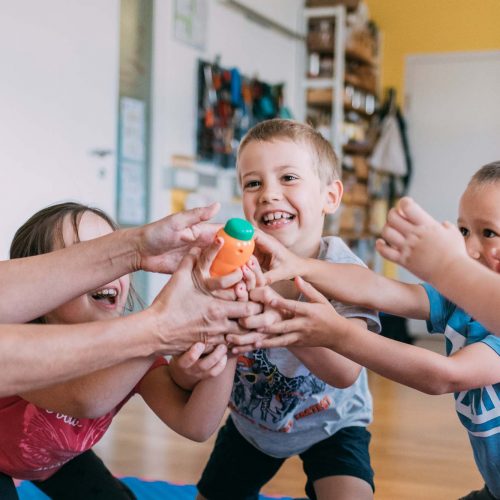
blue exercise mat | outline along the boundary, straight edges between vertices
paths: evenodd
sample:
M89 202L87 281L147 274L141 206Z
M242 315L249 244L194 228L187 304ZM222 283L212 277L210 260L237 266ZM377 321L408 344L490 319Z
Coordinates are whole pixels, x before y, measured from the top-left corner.
M179 485L173 484L163 481L147 481L137 478L131 477L121 478L135 494L138 500L156 500L160 499L179 500L191 500L195 499L197 491L195 485ZM18 492L20 500L50 500L49 497L36 488L33 484L27 481L23 481L18 487ZM294 500L289 497L272 497L260 495L260 500Z

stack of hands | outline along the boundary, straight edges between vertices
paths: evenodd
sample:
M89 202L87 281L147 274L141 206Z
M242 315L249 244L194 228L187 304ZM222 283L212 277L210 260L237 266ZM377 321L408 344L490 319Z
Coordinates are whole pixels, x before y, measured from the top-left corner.
M173 360L172 368L179 371L175 378L184 381L181 385L187 389L203 378L221 373L226 365L228 356L240 354L258 348L297 346L315 347L325 345L324 332L331 331L333 325L337 326L336 334L341 335L348 325L344 318L337 314L328 299L300 277L306 275L309 260L295 255L275 239L259 230L255 234L256 249L250 260L241 268L228 275L215 278L210 275L211 265L224 242L220 239L210 241L219 226L206 225L196 235L189 238L205 244L204 248L192 247L172 279L186 279L185 273L191 272L194 287L208 297L217 299L212 310L214 315L228 313L226 328L192 345L190 349ZM403 198L398 205L390 211L380 239L376 242L376 248L383 257L406 268L423 280L433 283L447 268L447 262L454 262L458 259L469 259L463 237L457 227L449 222L439 223L410 198ZM304 308L304 302L284 299L270 285L284 280L294 280L298 291L309 304ZM229 302L248 303L246 311L235 310L234 318L226 308ZM495 269L500 272L500 252L489 257L495 262ZM216 306L224 301L224 308L219 311Z

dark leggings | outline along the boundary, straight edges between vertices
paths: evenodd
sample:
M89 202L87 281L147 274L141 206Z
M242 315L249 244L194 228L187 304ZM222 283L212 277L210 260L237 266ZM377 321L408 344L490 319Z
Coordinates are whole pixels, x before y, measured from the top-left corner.
M46 481L33 481L33 484L53 500L126 500L137 499L132 491L123 483L113 476L102 461L92 450L88 450L67 463Z
M17 491L12 478L0 472L0 498L3 500L18 500Z

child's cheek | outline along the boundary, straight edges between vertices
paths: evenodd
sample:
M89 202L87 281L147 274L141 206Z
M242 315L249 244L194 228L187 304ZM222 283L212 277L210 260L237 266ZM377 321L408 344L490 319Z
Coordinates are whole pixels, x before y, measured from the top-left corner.
M499 247L493 248L487 255L487 266L494 271L498 273L500 273L500 245Z
M496 259L494 262L493 269L495 272L500 273L500 260Z

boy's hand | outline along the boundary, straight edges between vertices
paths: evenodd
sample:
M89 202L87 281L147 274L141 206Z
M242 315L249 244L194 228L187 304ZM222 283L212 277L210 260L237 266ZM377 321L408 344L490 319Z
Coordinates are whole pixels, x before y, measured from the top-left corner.
M249 328L253 328L260 323L258 331L240 335L228 335L226 339L236 346L243 344L250 345L254 348L263 348L297 346L304 346L313 347L334 345L331 332L336 329L336 334L340 339L340 334L343 329L348 327L348 320L337 314L335 310L326 298L300 277L295 277L295 283L299 291L309 299L309 303L285 299L271 289L258 289L251 296L252 300L260 299L264 305L264 313L246 318L245 321ZM239 352L239 347L235 347L232 352Z
M255 249L254 254L257 258L264 272L265 283L269 285L276 282L291 279L298 275L302 274L302 268L303 260L299 257L290 251L277 240L262 231L257 229L255 233Z
M200 381L204 379L218 376L224 369L227 363L227 348L225 344L220 344L208 354L202 357L206 350L206 345L200 342L191 345L191 348L180 356L173 357L169 365L169 373L176 384L186 390L192 390L195 385Z
M332 347L337 342L341 342L341 334L347 331L349 327L349 321L338 314L327 299L308 283L298 276L294 281L298 289L308 298L310 302L303 302L285 299L277 294L266 293L263 298L264 307L269 306L280 313L285 318L270 325L262 327L259 332L246 334L241 336L231 335L226 336L232 343L237 344L242 342L253 343L255 348L287 347L292 345L297 346L317 347L321 346ZM332 335L333 329L336 335Z
M250 295L253 290L257 288L265 285L265 278L258 261L256 257L252 255L246 264L241 268L243 275L244 290L240 290L239 286L236 293L238 300L247 301L250 299Z
M463 237L457 228L447 221L441 224L434 219L410 198L405 197L401 199L397 207L390 210L387 221L382 232L382 239L377 240L376 247L379 253L385 258L403 266L423 280L431 282L447 267L446 263L467 255Z
M234 354L241 354L258 348L257 343L270 336L259 332L262 329L286 318L285 313L268 305L264 305L264 310L259 314L245 318L241 318L241 326L249 330L255 330L250 333L239 336L231 335L226 336L227 340L231 345L231 352ZM281 297L278 293L268 286L256 288L250 292L250 299L255 302L265 304L269 304L273 298Z

